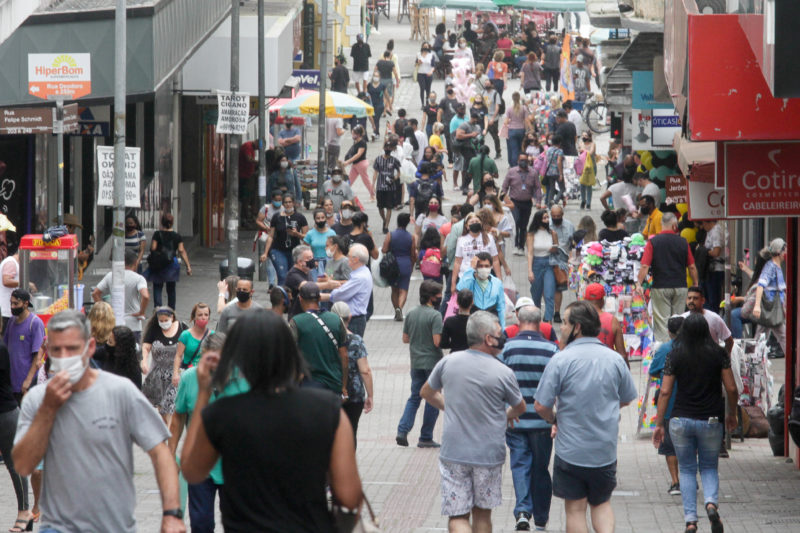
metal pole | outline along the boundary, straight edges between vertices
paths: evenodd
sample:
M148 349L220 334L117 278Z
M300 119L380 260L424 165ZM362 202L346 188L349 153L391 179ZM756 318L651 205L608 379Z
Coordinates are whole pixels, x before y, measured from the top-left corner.
M125 175L126 83L126 0L117 0L115 19L115 78L114 101L114 169L113 196L112 261L112 276L111 303L116 319L117 325L125 325L124 245L125 199Z
M238 184L239 180L238 171L238 158L241 136L237 134L230 134L229 139L229 145L227 167L227 190L226 199L228 250L228 260L229 274L235 275L238 271L238 248L239 203ZM239 91L239 0L231 0L231 54L230 89L233 94Z
M326 97L326 85L328 77L327 38L328 0L321 0L320 57L320 80L319 103L318 128L317 182L317 203L321 203L323 195L323 187L325 179L326 163L326 142L325 138L326 130L326 111L325 107Z
M64 107L63 99L59 98L56 102L57 138L57 221L58 225L63 225L64 205L64 150L63 145L64 139L63 135Z
M267 200L266 195L266 121L265 69L264 32L264 0L258 0L258 121L258 160L259 164L258 171L258 189L259 209L266 204ZM259 267L258 271L259 275L259 281L267 281L266 268L266 264L264 268ZM259 247L259 257L263 252ZM262 245L260 239L258 245Z

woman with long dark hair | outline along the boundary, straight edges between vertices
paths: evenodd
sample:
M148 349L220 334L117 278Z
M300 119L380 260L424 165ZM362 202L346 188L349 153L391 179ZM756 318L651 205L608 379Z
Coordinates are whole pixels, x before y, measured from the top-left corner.
M724 421L730 432L737 427L737 408L738 392L730 366L730 360L725 351L712 339L707 321L701 313L690 313L685 319L673 344L673 349L666 357L663 380L659 396L653 443L657 448L664 439L664 418L674 387L676 396L668 427L678 460L680 485L687 533L695 533L697 529L697 472L699 468L702 483L705 509L711 525L711 533L724 533L718 510L718 494L719 486L718 465L720 444L723 436L723 420L719 417L726 409L719 385L723 384L727 394L728 410Z
M329 481L334 500L346 508L357 509L362 499L362 489L356 465L352 426L341 408L341 398L326 390L298 387L298 383L307 372L290 329L280 316L265 310L256 310L239 318L229 333L221 353L205 352L197 369L198 395L194 410L202 415L192 417L181 455L182 472L189 483L202 483L220 457L224 479L220 501L223 526L226 531L241 531L334 533L335 526L328 510L326 485ZM248 393L219 399L209 406L213 389L222 390L237 373L241 373L252 389ZM269 446L253 448L254 442L269 442Z
M142 384L142 373L137 353L136 339L132 330L125 326L118 326L112 329L107 348L108 358L106 365L106 370L110 372L129 379L141 390Z
M137 260L135 268L136 272L141 274L143 270L141 264L146 248L146 238L139 221L135 214L131 213L125 217L125 250L131 250L137 253Z
M544 322L551 322L554 314L555 296L555 280L553 268L550 264L550 255L558 250L558 236L549 226L550 218L548 210L543 209L537 211L534 215L528 230L526 242L527 250L528 278L531 285L530 290L531 296L536 306L540 307L542 296L545 300Z

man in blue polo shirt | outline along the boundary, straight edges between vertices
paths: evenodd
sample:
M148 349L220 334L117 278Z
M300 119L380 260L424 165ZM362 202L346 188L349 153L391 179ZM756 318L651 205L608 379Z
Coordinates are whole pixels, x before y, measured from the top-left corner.
M542 316L540 309L532 305L526 305L518 309L519 333L506 343L499 359L514 371L527 406L526 411L506 434L506 441L510 451L510 463L516 497L514 511L517 531L529 531L532 516L536 530L544 530L548 521L552 494L552 483L548 469L552 448L551 425L534 410L534 398L541 377L547 365L558 350L557 346L543 337L539 330Z
M564 348L546 367L535 396L535 409L543 419L554 424L552 433L555 437L555 454L553 472L553 495L565 499L566 531L586 531L586 504L590 507L593 529L598 532L612 532L614 527L614 516L610 501L616 482L617 447L620 408L637 399L637 391L629 370L618 353L605 346L597 337L600 331L600 320L596 309L590 302L578 301L567 306L561 328L561 344ZM557 400L558 412L553 410Z

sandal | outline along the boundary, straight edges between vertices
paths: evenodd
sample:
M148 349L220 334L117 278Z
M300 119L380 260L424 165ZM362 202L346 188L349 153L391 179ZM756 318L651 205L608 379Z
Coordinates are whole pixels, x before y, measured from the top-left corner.
M686 522L686 524L685 533L696 533L697 531L697 523L698 522L695 521L691 522Z
M38 523L41 516L41 512L33 512L32 515L33 521L36 523Z
M34 519L30 518L29 520L19 519L15 520L15 526L9 529L9 532L16 533L22 532L33 531L33 527ZM16 524L23 524L21 526Z
M707 515L711 524L711 529L712 533L724 533L724 528L719 515L717 505L713 503L708 503L706 506Z

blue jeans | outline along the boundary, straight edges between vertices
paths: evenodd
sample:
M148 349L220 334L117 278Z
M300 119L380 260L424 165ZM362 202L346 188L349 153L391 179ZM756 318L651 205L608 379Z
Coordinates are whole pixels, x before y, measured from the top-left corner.
M397 433L407 435L413 427L418 409L422 400L419 394L420 390L430 376L432 369L411 369L410 373L412 382L411 385L411 394L406 404L404 412L398 425ZM426 402L424 410L422 427L420 433L420 440L428 441L433 439L433 429L439 414L439 410Z
M153 300L154 308L161 307L162 305L162 293L164 285L166 284L166 289L168 306L174 310L176 305L176 282L167 282L161 283L157 282L153 282Z
M544 321L549 322L552 320L554 312L555 279L552 267L549 261L549 257L534 257L533 267L534 281L530 287L531 296L536 306L541 308L541 300L543 295L545 300L545 306Z
M506 441L510 451L510 464L516 498L516 504L514 508L514 516L518 517L520 512L525 512L533 516L535 525L544 526L548 523L552 496L552 482L548 467L551 455L553 441L550 435L551 429L543 429L520 431L506 431Z
M736 307L731 312L731 321L730 330L733 338L738 339L743 338L743 328L745 323L750 323L749 320L742 319L741 315L742 307Z
M718 466L719 452L723 434L723 424L719 421L711 423L706 419L702 420L674 417L670 419L669 428L670 434L679 464L679 477L685 517L686 522L697 521L697 483L696 474L699 467L704 494L704 503L718 504L718 493L719 485Z
M276 272L277 278L277 284L282 286L284 284L288 271L291 267L292 263L291 258L291 252L282 250L270 249L268 256L272 262Z
M590 206L592 198L592 186L580 185L581 199L581 205L585 205L588 209Z
M192 533L213 533L215 529L215 520L214 516L215 508L215 498L217 491L221 489L221 485L216 485L210 477L201 483L188 485L189 513Z
M513 167L517 166L523 140L525 133L525 129L508 129L507 149L509 166Z

